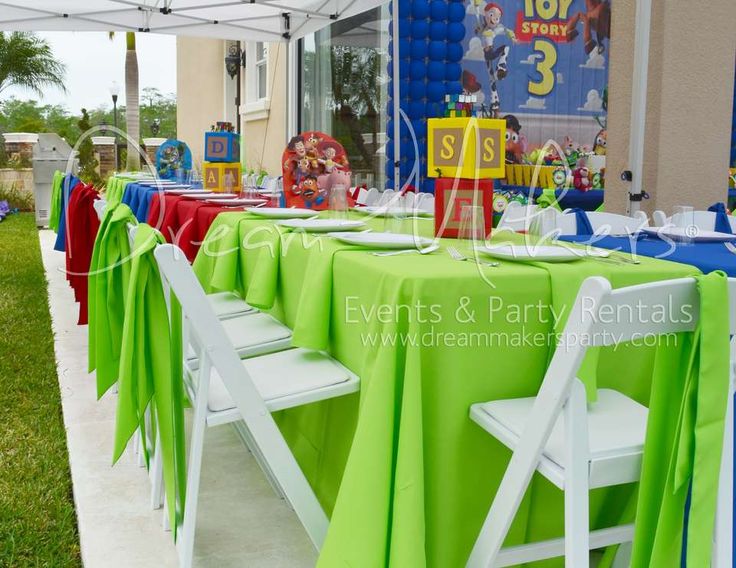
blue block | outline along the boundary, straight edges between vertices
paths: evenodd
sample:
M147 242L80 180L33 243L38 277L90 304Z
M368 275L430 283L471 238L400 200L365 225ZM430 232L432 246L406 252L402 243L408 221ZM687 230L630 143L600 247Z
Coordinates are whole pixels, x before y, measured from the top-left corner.
M224 132L205 132L205 143L204 160L210 162L240 162L240 137L238 133Z

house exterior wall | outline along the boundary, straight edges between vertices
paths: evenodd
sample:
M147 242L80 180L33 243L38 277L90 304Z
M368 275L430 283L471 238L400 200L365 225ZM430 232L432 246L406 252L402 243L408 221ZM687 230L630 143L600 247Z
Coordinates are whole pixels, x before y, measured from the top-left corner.
M224 64L225 42L221 40L177 36L177 137L189 145L195 166L201 171L204 149L204 133L210 130L210 126L216 122L224 119L225 113L224 107L225 87L224 78L226 74Z
M288 48L284 43L269 44L268 77L269 102L267 111L246 112L247 103L241 106L242 128L242 144L244 151L244 164L247 170L253 169L257 171L263 169L273 176L281 174L281 156L287 142L287 106L289 98L287 94L287 78ZM244 84L243 93L247 92L247 80L248 74L244 72Z
M692 17L693 3L689 0L669 0L662 2L654 0L652 4L652 19L643 185L652 198L641 203L647 214L658 208L670 214L675 205L691 205L700 210L725 198L730 149L736 39L732 29L736 16L736 3L732 0L713 0L707 3L707 17ZM624 213L627 209L629 184L620 180L620 173L628 167L628 160L634 48L632 39L636 22L636 0L616 0L612 13L611 50L609 84L607 165L605 205L607 211ZM698 38L695 42L683 40L683 22L687 22L687 37Z

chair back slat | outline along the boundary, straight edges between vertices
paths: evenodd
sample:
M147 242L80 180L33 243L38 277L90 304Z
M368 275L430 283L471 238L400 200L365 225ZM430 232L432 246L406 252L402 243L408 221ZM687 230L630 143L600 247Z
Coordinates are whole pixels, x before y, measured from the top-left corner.
M236 404L243 415L254 413L267 412L265 404L224 329L211 307L202 287L196 278L183 252L173 244L162 244L155 249L154 254L162 276L179 301L183 314L191 323L188 327L189 332L206 353L217 370Z
M631 233L650 225L645 213L640 211L631 217L617 214L602 212L586 212L587 216L595 235L610 235ZM577 235L577 223L576 216L548 207L540 212L535 218L533 233L543 235Z
M594 318L592 345L599 346L608 346L628 341L647 341L652 337L674 333L694 331L699 318L699 296L696 282L692 277L683 279L654 282L614 290L604 298L597 308L592 307L589 300L583 299L586 308L584 316Z

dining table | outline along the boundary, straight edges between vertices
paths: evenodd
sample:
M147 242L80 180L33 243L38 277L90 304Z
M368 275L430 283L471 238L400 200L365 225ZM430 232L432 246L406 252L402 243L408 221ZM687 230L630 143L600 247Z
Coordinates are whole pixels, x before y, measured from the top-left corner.
M208 230L215 219L220 213L236 211L241 213L245 210L245 206L231 206L216 204L204 199L196 199L183 195L160 192L153 192L147 214L143 220L160 231L168 243L176 243L183 251L189 260L193 261ZM211 198L216 199L218 194L211 194Z
M695 267L705 274L718 270L725 272L730 277L736 277L736 249L730 250L725 242L683 242L650 234L639 233L635 236L572 235L558 237L562 241L581 244L626 253L636 258L641 257L651 257L690 265Z
M591 275L607 277L613 288L701 274L694 265L641 256L638 263L587 256L570 263L520 262L479 257L456 239L438 239L439 249L429 254L409 253L380 257L374 249L348 244L330 236L294 231L251 212L222 212L214 219L193 264L195 273L206 292L235 291L254 306L273 315L293 330L293 346L327 351L361 378L360 393L276 413L275 418L331 521L319 566L463 566L507 465L511 452L471 421L467 413L474 402L536 395L562 325L583 280ZM598 386L614 388L647 406L652 396L652 370L656 347L625 344L599 350L586 368L586 388L593 399ZM559 537L564 533L563 494L542 477L535 475L505 542L509 545ZM591 527L609 527L633 515L634 484L591 491ZM402 232L433 238L433 219L406 219ZM348 219L364 220L366 229L383 231L385 220L351 211ZM490 237L491 244L529 238L501 232ZM457 261L447 252L453 247L470 259ZM534 566L563 566L559 559Z

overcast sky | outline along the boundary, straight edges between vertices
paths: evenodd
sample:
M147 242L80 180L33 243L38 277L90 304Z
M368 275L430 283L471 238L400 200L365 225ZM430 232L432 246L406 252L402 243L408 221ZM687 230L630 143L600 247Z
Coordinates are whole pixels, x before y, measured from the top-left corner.
M66 65L66 81L67 93L51 88L42 99L42 103L63 104L72 112L78 113L81 108L95 108L101 105L112 106L109 85L114 81L119 82L121 91L119 101L124 104L124 81L125 33L118 33L112 42L106 32L47 32L38 34L49 42L56 57ZM165 93L176 93L176 40L174 36L155 34L137 34L137 45L140 88L155 87ZM34 93L14 88L3 91L3 98L11 96L24 99L37 98Z

